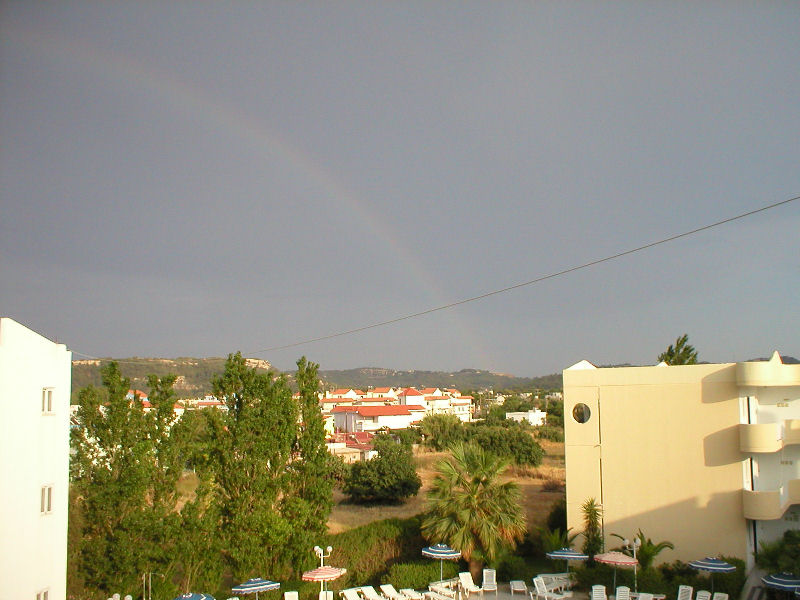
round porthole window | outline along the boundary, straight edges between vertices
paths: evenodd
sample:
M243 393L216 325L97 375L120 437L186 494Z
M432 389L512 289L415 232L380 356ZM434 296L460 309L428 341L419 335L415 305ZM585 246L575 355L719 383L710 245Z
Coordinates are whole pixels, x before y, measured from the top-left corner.
M572 414L576 422L581 423L586 423L590 419L591 413L590 409L587 405L582 403L577 403L573 409Z

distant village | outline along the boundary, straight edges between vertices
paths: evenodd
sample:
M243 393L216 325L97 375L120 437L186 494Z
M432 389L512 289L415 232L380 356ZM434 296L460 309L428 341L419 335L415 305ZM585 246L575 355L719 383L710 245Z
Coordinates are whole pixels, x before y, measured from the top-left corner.
M377 432L406 429L416 426L428 415L451 415L466 423L475 420L475 400L473 396L463 394L456 388L374 387L366 391L350 388L341 388L319 393L319 401L324 423L329 453L342 457L346 463L368 460L373 457L372 439ZM228 410L226 403L213 395L206 395L199 398L187 399L175 403L174 411L178 418L188 410L214 409L224 411ZM545 425L547 412L536 409L524 412L506 412L506 418L521 421L526 421L535 426ZM146 393L137 389L130 389L127 396L130 401L138 400L146 413L154 409ZM506 396L492 394L486 401L488 405L503 405ZM560 391L547 394L548 399L562 399ZM532 393L521 393L522 398L530 398ZM72 406L73 415L77 410L78 406ZM294 394L294 398L299 400L299 394Z

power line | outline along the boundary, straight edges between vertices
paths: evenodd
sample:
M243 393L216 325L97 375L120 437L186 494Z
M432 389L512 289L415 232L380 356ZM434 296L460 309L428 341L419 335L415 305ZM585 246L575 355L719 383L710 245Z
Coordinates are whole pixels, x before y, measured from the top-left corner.
M383 321L370 324L351 329L287 344L251 352L247 354L259 354L277 351L346 336L416 318L436 312L485 299L489 297L505 293L607 262L660 245L665 244L686 237L787 204L800 199L800 195L706 225L625 251L588 262L530 280L450 303Z
M800 195L774 203L678 234L611 255L530 280L494 290L478 295L421 311L370 324L326 335L245 353L249 355L254 355L278 351L346 336L420 317L516 290L585 269L651 248L661 245L739 220L800 200ZM107 360L81 353L73 350L72 353L94 360ZM120 362L134 362L132 361L116 361Z

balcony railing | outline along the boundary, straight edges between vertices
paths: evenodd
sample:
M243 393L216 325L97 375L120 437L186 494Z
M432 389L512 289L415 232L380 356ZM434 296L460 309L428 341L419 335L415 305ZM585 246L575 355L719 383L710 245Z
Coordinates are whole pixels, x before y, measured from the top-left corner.
M800 504L800 478L788 482L776 490L760 491L743 490L743 511L745 519L760 520L773 520L780 519L792 504Z
M739 424L740 444L740 450L745 453L771 453L776 452L788 445L800 444L800 419L791 419L776 423L754 424Z

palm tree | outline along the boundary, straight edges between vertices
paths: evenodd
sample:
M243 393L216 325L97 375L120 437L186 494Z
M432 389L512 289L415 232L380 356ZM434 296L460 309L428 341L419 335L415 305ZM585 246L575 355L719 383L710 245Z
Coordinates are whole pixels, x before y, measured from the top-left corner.
M664 362L670 365L685 365L697 363L697 352L693 346L688 343L688 334L684 334L676 339L675 346L670 345L665 352L661 353L658 358L659 362Z
M520 506L521 495L518 485L514 481L500 482L510 462L494 455L473 444L458 443L451 448L452 456L437 465L437 474L428 493L428 513L423 522L422 532L429 541L446 543L459 551L468 562L473 578L477 579L484 563L494 561L504 549L515 546L525 534L525 519Z
M652 566L655 558L661 552L666 549L674 550L674 545L670 542L665 540L657 543L653 542L652 539L646 537L640 528L634 539L638 539L640 544L636 552L636 556L640 565L643 570L647 569ZM621 551L629 555L633 555L632 551L626 547L621 547ZM626 539L617 533L611 535L621 540Z

